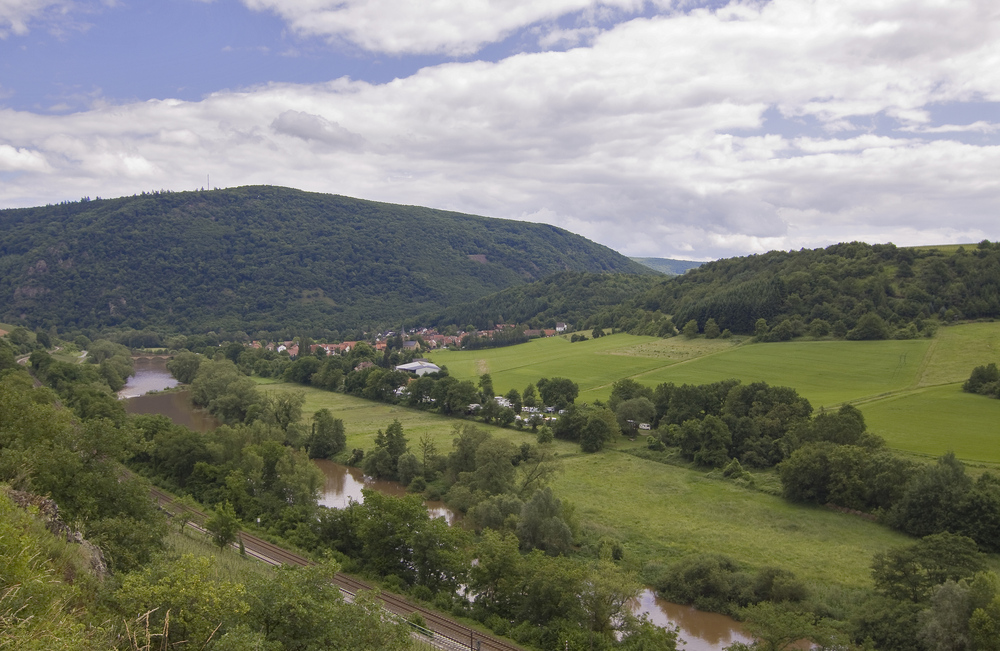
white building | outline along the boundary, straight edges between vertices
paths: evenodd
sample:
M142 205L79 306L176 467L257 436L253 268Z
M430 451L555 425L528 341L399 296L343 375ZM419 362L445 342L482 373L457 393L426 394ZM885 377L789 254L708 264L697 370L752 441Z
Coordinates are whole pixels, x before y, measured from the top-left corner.
M410 363L396 366L394 369L412 372L419 376L422 376L426 374L441 371L440 367L426 361L415 361Z

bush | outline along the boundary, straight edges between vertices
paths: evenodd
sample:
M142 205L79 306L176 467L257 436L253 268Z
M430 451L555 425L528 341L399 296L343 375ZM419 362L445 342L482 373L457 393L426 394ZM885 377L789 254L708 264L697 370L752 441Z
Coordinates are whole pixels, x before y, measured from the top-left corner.
M990 364L976 367L972 372L969 378L963 385L963 391L999 398L1000 398L1000 370L995 362Z
M740 607L747 605L753 601L753 591L750 577L742 571L733 559L720 554L698 554L684 559L669 567L665 574L657 583L656 588L665 598L680 603L692 605L701 610L725 613L731 613L735 611L734 605Z
M889 338L889 327L883 319L876 313L868 312L859 319L856 327L847 332L846 337L849 340L883 340Z

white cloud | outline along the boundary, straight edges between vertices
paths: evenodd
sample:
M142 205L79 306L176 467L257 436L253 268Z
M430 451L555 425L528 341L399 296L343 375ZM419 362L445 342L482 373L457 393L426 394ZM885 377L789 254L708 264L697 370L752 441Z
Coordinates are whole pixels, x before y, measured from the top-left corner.
M934 127L926 126L914 126L906 127L902 129L904 131L929 134L954 133L971 132L988 134L1000 132L1000 124L981 120L969 124L963 125L946 124Z
M10 34L23 35L29 32L29 23L34 20L50 14L64 14L69 11L73 4L70 0L0 0L0 39L6 39Z
M364 139L356 134L349 131L335 122L330 122L321 116L294 110L287 110L280 114L271 124L271 128L277 133L291 136L308 141L315 141L328 145L348 149L358 149L364 145Z
M636 11L644 5L643 0L431 0L420 2L409 0L242 0L251 9L272 11L280 16L299 34L341 39L371 51L399 54L407 53L465 55L478 51L483 45L501 40L518 29L544 21L551 21L567 14L591 10L597 18L601 10Z
M37 152L22 148L16 148L9 145L0 144L0 171L15 172L31 171L34 172L43 172L48 170L49 166L46 161L44 156Z
M556 224L630 254L706 257L861 239L910 243L996 239L995 210L1000 200L1000 147L923 138L935 128L928 108L946 102L1000 100L1000 20L991 2L978 1L860 0L776 0L763 6L735 4L726 9L631 20L599 34L588 47L513 56L499 62L450 63L381 85L343 79L316 85L273 84L240 92L219 92L198 102L150 101L54 117L0 109L6 157L36 155L49 166L25 171L14 181L0 175L0 194L8 205L36 205L87 195L112 196L159 188L192 189L202 186L207 173L217 187L263 183ZM766 131L765 114L774 107L790 119L808 119L823 127L805 138ZM854 125L893 114L916 133L860 134Z

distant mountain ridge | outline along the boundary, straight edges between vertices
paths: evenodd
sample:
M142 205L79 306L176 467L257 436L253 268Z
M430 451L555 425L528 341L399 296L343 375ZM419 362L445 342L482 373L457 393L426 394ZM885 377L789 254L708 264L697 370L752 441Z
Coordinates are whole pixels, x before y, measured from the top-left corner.
M223 190L154 194L0 211L0 320L62 330L116 326L194 332L246 332L309 331L321 336L399 322L418 313L435 311L563 271L648 274L650 270L606 247L557 227L268 186L250 186Z
M699 267L706 263L696 261L649 257L631 257L630 259L651 269L669 275L680 275L691 269Z

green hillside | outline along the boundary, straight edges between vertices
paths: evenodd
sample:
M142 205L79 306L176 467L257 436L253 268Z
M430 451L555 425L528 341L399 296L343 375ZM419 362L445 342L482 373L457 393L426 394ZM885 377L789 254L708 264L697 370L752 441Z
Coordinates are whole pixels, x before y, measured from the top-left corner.
M541 280L509 288L473 301L451 306L437 313L422 316L415 319L418 324L428 326L466 325L471 324L480 329L489 329L500 323L526 324L534 328L552 328L560 321L572 324L582 324L594 313L617 306L630 300L633 296L647 292L658 283L659 275L598 274L566 271L551 275Z
M806 334L853 339L913 338L928 335L939 322L1000 316L1000 244L985 241L970 247L899 248L892 244L841 243L822 249L772 252L709 262L682 275L661 280L656 286L618 307L593 315L585 326L615 327L637 334L663 335L694 320L702 330L710 318L733 333L754 334L759 320L764 319L769 329L765 341L783 341Z
M122 327L198 332L311 331L318 335L391 323L565 271L645 274L654 272L605 247L556 227L264 186L203 192L164 193L0 211L0 319L35 327L70 329Z

